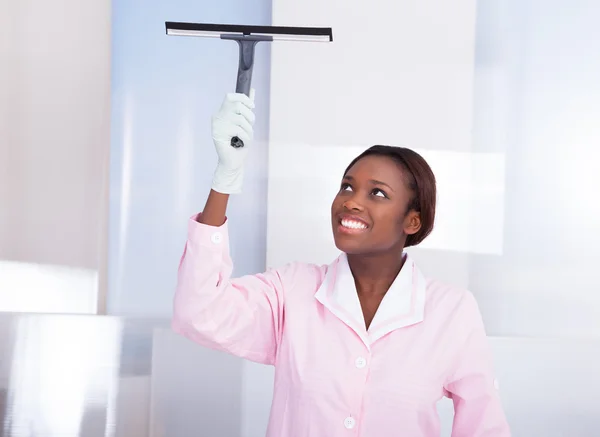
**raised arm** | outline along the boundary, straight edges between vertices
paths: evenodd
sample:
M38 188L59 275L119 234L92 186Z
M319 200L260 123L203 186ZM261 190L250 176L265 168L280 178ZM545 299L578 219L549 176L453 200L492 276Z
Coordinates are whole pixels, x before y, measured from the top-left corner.
M284 287L280 271L273 270L257 275L250 275L235 279L231 278L233 264L230 257L226 213L229 194L241 193L244 161L253 136L253 100L242 94L229 94L212 122L213 139L219 159L208 198L202 213L190 219L188 225L188 237L179 267L172 322L174 331L204 346L265 364L274 364L281 333ZM241 138L246 145L242 148L234 148L229 144L233 135Z
M492 355L481 316L475 298L471 293L466 293L459 310L461 322L464 329L460 336L462 340L457 352L454 367L445 385L445 389L453 401L455 413L451 437L510 437L511 433L501 403L493 370Z

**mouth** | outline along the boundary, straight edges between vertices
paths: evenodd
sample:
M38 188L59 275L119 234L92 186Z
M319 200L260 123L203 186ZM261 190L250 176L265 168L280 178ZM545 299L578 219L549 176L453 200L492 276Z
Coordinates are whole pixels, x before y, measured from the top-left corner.
M357 217L349 216L342 216L339 220L338 230L343 233L350 234L358 234L366 231L369 229L369 225L363 220Z

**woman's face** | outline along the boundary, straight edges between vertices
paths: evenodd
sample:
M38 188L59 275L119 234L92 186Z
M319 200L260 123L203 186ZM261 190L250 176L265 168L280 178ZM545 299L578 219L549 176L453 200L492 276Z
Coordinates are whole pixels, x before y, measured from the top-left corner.
M403 248L407 235L416 233L421 225L419 215L416 211L406 211L413 194L408 187L403 168L391 158L385 156L369 155L356 162L348 171L342 180L341 187L332 204L332 224L335 243L338 249L348 254L363 254L368 255L393 251L400 253Z

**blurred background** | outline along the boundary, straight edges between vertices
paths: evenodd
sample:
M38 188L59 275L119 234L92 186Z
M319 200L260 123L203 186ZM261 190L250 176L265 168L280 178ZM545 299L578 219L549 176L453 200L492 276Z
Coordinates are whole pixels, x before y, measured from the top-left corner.
M164 21L333 27L333 44L282 43L258 44L253 85L256 90L256 140L250 155L243 194L234 197L228 214L236 276L297 260L326 264L336 256L329 225L329 206L347 162L371 144L406 145L422 153L434 169L439 183L439 210L434 233L412 253L427 274L471 290L478 300L493 348L502 400L515 437L600 437L600 198L600 55L600 3L596 0L454 0L343 1L327 0L74 1L0 0L0 437L199 436L263 437L266 432L274 370L199 347L171 333L169 325L177 268L185 242L188 218L203 207L217 159L210 138L210 119L226 93L235 90L238 44L216 39L167 37ZM444 401L439 404L444 436L451 436L452 404Z

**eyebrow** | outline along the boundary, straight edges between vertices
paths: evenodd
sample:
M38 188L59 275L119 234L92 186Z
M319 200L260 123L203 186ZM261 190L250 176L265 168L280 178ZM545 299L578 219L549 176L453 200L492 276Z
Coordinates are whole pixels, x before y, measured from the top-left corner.
M388 188L393 192L394 192L394 189L390 186L384 182L378 180L372 179L370 179L369 182L375 185L382 185ZM354 181L354 178L352 176L348 175L347 175L343 178L352 181Z

